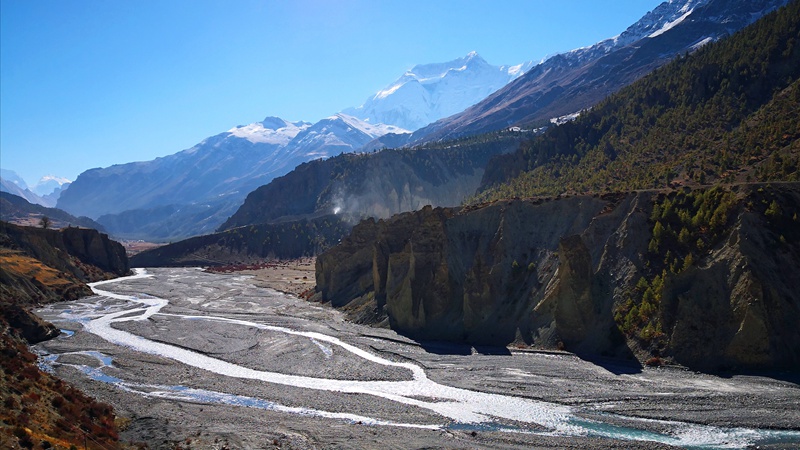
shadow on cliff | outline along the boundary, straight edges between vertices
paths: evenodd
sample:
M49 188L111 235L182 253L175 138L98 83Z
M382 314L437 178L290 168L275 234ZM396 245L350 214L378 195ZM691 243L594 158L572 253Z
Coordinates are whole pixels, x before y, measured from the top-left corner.
M782 370L739 369L727 367L716 370L702 370L688 369L696 372L725 379L730 379L736 377L755 377L768 378L779 381L793 384L800 387L800 368L789 368Z
M441 341L417 341L421 348L427 352L432 354L443 355L460 355L464 356L476 353L483 355L491 355L496 356L511 355L510 349L502 346L473 345Z
M603 356L591 353L586 353L578 352L574 354L579 358L585 361L600 367L616 375L620 375L624 374L628 375L633 374L640 374L643 370L643 365L631 354L630 358L620 357L613 357Z

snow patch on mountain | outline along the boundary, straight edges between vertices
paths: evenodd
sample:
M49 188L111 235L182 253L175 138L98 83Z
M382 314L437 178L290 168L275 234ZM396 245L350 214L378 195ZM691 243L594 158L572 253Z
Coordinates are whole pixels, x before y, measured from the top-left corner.
M356 117L340 113L334 115L329 117L330 120L340 120L352 127L374 138L382 136L389 133L401 134L410 133L409 130L393 125L389 125L381 123L372 124L361 120Z
M677 25L682 22L691 15L694 10L690 8L687 12L673 21L665 23L660 29L647 36L651 38L658 36L671 29Z
M703 46L713 41L713 37L708 37L704 39L693 45L691 48L693 51L698 49Z
M23 179L14 171L6 169L0 169L0 191L9 193L23 198L31 203L49 207L53 206L53 203L45 199L31 191Z
M264 121L242 126L235 127L227 131L232 135L247 140L253 143L258 143L282 145L286 145L301 131L309 127L311 124L304 122L288 122L282 119L273 117L268 117Z
M40 196L47 196L52 194L56 191L60 191L64 186L70 184L71 180L53 175L44 175L32 189L30 190Z
M710 0L670 0L664 2L649 12L619 35L609 38L592 45L575 49L566 53L552 56L564 56L574 64L581 64L587 61L596 59L601 56L645 38L652 38L664 33L682 22L692 14L696 8L706 4ZM550 59L546 58L542 63Z

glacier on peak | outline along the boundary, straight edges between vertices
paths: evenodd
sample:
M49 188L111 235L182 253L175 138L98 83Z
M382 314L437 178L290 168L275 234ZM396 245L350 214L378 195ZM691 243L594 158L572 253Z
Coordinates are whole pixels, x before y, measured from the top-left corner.
M410 133L409 130L393 125L389 125L381 123L371 123L353 116L342 113L337 113L327 118L328 120L335 121L340 121L374 138L382 136L389 133L402 134Z
M473 51L463 57L442 63L419 64L407 71L398 79L372 96L362 105L356 108L347 108L341 112L369 123L381 123L396 126L406 130L415 130L444 117L457 113L476 103L520 76L533 65L532 61L514 65L494 66L485 61L478 53Z
M287 145L298 133L311 125L305 122L289 122L276 117L267 117L262 122L258 122L247 125L235 127L229 130L230 135L246 139L252 143L258 143L280 145Z

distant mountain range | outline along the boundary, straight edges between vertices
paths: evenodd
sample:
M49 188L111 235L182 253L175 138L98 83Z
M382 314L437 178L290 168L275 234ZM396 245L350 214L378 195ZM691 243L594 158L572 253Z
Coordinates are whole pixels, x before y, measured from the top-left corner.
M197 226L186 232L185 236L213 230L224 220L249 192L294 168L302 162L353 151L376 138L388 133L402 133L406 131L393 126L373 125L343 114L337 114L313 124L302 122L290 122L270 116L261 122L237 127L207 139L187 150L155 160L117 165L106 168L91 169L83 173L59 199L58 206L73 213L96 218L103 217L103 221L113 225L120 221L114 215L124 213L128 216L139 216L136 226L146 226L148 218L148 209L169 207L174 211L166 217L159 216L160 220L181 220L192 217ZM160 238L175 238L165 229ZM116 235L125 235L112 227L109 231ZM213 222L206 227L207 220Z
M0 192L5 192L13 194L23 198L32 203L48 207L54 207L61 192L69 186L70 181L67 179L50 175L44 176L34 187L28 187L24 180L14 171L6 169L0 169Z
M463 57L444 63L418 65L409 70L393 83L378 92L359 107L346 109L342 112L372 123L381 123L394 125L409 130L415 130L439 119L453 115L480 101L523 74L535 64L531 61L512 66L494 66L489 64L474 51Z
M619 35L596 44L547 59L521 75L531 63L510 67L491 66L474 53L447 63L417 66L361 105L312 124L271 117L257 123L241 126L207 139L188 150L150 161L133 163L86 171L60 196L57 206L74 214L94 217L116 236L142 239L171 240L212 231L234 212L249 192L288 172L304 162L348 152L366 151L473 135L514 125L547 124L553 118L579 112L679 55L684 54L747 25L787 0L686 0L665 2ZM497 86L501 89L463 111L408 134L409 129L479 99ZM405 125L385 125L379 121Z
M476 164L487 155L509 153L507 149L497 148L493 154L488 148L501 142L503 134L493 134L468 146L453 140L448 143L430 138L428 144L461 153L456 158L450 157L434 163L427 162L429 152L412 147L400 158L351 158L326 164L314 163L297 169L284 177L251 193L241 208L220 229L281 220L282 216L297 217L307 214L318 214L332 210L334 192L345 193L340 198L351 199L347 213L384 218L403 211L419 209L421 202L435 206L456 206L471 193L462 193L472 184L465 175L459 182L460 198L448 197L426 184L419 167L433 167L452 184L456 178L450 179L454 160L473 157L470 173L482 173L485 165ZM513 87L529 85L523 82L537 72L547 78L548 74L583 73L589 67L599 72L601 64L617 61L618 65L605 67L604 76L631 81L687 48L697 48L749 23L784 2L736 2L716 0L665 2L620 35L594 45L551 58L537 66L490 97L502 95L523 95ZM514 155L509 154L489 160L490 171L510 172L524 170L530 161L519 162ZM603 89L620 89L621 82L599 89L599 84L584 80L581 102L604 94ZM562 107L576 97L565 92L553 106ZM546 124L558 114L572 110L571 108L541 116ZM498 180L499 173L484 174L484 184ZM646 51L638 51L643 47L657 45L662 55L655 59L654 47ZM408 202L397 202L397 198L409 198ZM621 54L628 54L625 67ZM416 195L417 189L426 195ZM361 178L370 179L366 184Z
M0 192L0 220L20 225L37 227L40 226L41 218L45 216L49 219L50 223L49 227L55 229L73 226L74 227L92 228L101 231L105 231L103 226L87 217L76 217L60 209L47 207L37 204L32 203L22 197L6 192Z

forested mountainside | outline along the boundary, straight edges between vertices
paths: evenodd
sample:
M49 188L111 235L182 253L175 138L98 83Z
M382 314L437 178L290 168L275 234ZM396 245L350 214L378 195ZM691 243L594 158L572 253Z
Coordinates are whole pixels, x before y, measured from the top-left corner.
M101 225L87 217L76 217L62 210L55 208L51 208L31 203L24 198L5 192L0 192L0 220L21 225L36 226L40 225L41 219L46 216L49 220L49 226L53 228L59 228L71 226L76 226L94 229L104 231Z
M517 153L495 157L484 174L484 190L470 207L426 209L383 220L363 220L341 244L317 257L317 299L345 309L357 321L385 324L416 339L441 339L487 344L564 348L589 356L635 357L644 364L675 362L700 370L799 368L800 364L800 299L794 287L800 282L800 186L797 181L798 123L798 95L800 2L795 1L727 40L685 56L614 95L573 122L553 128L523 145Z
M558 194L564 192L596 192L749 181L798 180L798 161L800 125L800 2L795 1L728 39L708 45L691 55L682 57L608 98L574 121L555 127L524 145L515 154L498 157L488 165L477 201L523 196Z
M594 45L554 56L529 70L526 74L484 100L460 113L436 122L415 132L410 138L410 142L423 142L446 139L516 126L529 127L590 108L610 94L631 83L679 55L693 51L709 42L728 36L750 24L768 12L786 4L787 0L685 0L664 2L618 36L599 42Z
M434 143L409 149L390 149L364 154L345 154L325 160L314 161L301 165L291 172L250 193L239 210L221 226L220 231L247 225L339 213L362 217L367 216L385 218L397 213L418 209L426 205L443 206L457 206L478 187L486 164L492 156L515 151L523 140L533 134L517 132L499 132L443 143Z
M89 439L92 448L119 448L117 429L113 409L108 405L94 401L73 387L40 370L36 363L37 357L27 349L26 343L34 343L57 336L60 332L53 325L42 321L28 310L37 304L76 299L93 293L85 283L125 275L130 271L123 246L93 229L68 228L55 230L18 226L0 221L0 342L0 395L3 399L4 408L0 414L0 447L5 448L65 448L82 445Z

